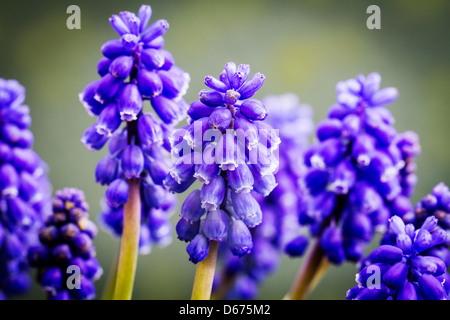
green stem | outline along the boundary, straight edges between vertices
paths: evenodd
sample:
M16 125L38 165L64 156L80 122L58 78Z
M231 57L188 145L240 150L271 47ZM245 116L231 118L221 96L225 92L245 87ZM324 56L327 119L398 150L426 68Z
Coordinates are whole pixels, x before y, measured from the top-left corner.
M303 263L301 268L288 294L283 298L286 300L304 300L308 294L311 289L312 283L317 284L319 280L318 276L320 271L320 276L324 275L324 270L319 267L323 264L323 260L326 258L322 249L320 245L320 239L316 238L314 243Z
M211 241L209 245L209 249L208 256L203 260L198 263L195 276L191 298L191 300L210 300L212 287L215 271L219 242L215 241Z
M129 198L127 202L124 206L124 212L123 231L117 271L116 283L114 295L114 300L131 300L138 257L139 241L140 230L141 210L139 179L131 179L127 181L130 187L129 192Z

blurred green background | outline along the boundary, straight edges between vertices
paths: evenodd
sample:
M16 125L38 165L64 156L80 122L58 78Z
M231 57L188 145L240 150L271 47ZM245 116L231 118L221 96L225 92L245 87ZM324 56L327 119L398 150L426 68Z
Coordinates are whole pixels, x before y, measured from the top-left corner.
M422 154L417 160L419 181L413 201L417 201L440 181L450 184L450 149L447 141L450 136L450 62L449 57L450 41L449 22L450 2L446 0L414 1L407 0L387 1L338 1L326 0L294 1L278 0L200 1L158 1L148 1L153 10L152 22L163 17L170 22L165 48L171 51L178 65L190 74L192 81L185 99L189 102L195 100L199 91L204 88L203 77L209 74L218 76L227 61L250 64L254 73L259 71L266 75L266 81L258 96L295 92L301 100L314 108L316 123L324 118L328 108L335 100L334 86L338 81L377 70L383 77L382 86L396 86L401 96L391 107L398 131L413 130L421 136ZM95 222L105 188L95 183L94 168L106 151L88 152L80 141L81 134L95 120L88 116L76 97L87 83L97 79L96 65L101 56L100 47L107 40L117 36L108 23L109 16L124 10L136 12L143 1L94 0L87 1L43 0L38 1L2 0L0 8L0 78L15 78L25 86L33 120L32 129L35 136L35 149L48 164L54 190L68 186L84 189L91 208L90 215ZM175 239L167 248L154 248L150 255L139 257L134 299L189 299L195 270L185 251L185 244ZM345 291L354 286L355 265L348 263L338 267L332 267L313 293L310 299L345 299ZM260 289L260 299L280 299L286 293L302 260L284 257L278 271ZM97 254L105 273L96 284L100 295L120 242L101 230L96 240ZM366 29L367 7L376 3L381 9L381 30ZM66 9L71 3L81 7L81 30L68 30ZM31 293L23 298L44 299L41 289L35 284ZM171 219L176 224L176 213Z

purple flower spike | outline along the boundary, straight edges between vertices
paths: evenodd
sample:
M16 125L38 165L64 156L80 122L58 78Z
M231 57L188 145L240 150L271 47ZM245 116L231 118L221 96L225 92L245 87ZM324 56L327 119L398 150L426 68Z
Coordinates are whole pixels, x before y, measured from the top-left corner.
M242 96L242 91L249 97L255 94L264 82L264 78L260 73L248 80L251 66L243 64L239 65L229 61L218 78L209 75L205 77L204 83L208 88L200 91L199 98L188 106L187 112L189 116L188 125L176 130L170 140L174 161L164 181L165 187L170 191L179 193L184 192L196 179L203 184L200 190L192 193L186 199L182 207L182 213L178 226L180 239L194 242L191 231L195 229L188 226L185 221L200 221L199 235L203 232L210 241L223 241L227 230L224 226L231 220L238 220L246 226L250 238L235 238L243 244L235 248L228 237L227 243L230 249L239 255L249 254L252 246L252 236L247 228L253 228L261 223L263 213L256 198L257 194L252 193L254 182L258 181L258 192L267 197L277 184L273 174L278 166L277 151L280 140L277 134L272 135L273 128L269 125L255 124L264 120L268 113L263 103L256 99L248 100ZM162 118L170 121L172 106L162 104L155 108ZM164 79L165 72L157 71L163 80L164 93L176 94L176 85L167 85ZM191 166L181 167L179 163L184 157L197 159ZM198 192L200 192L201 207L204 211L198 211ZM261 159L258 159L258 150L261 144ZM243 205L237 205L233 202L238 202ZM193 245L192 250L197 246Z
M83 191L72 188L65 188L55 192L53 203L53 214L47 218L46 227L41 229L39 235L40 243L36 243L28 253L28 259L33 267L37 268L37 272L41 275L38 280L46 293L49 300L89 300L95 298L96 293L93 283L101 276L103 271L95 255L95 248L93 244L93 239L96 234L96 227L88 218L88 205L85 200ZM75 272L80 272L80 286L71 287L74 284L70 277Z
M358 285L347 292L347 299L359 299L363 300L372 299L415 300L421 299L428 300L448 300L448 292L440 278L448 276L446 263L440 257L428 255L423 248L431 246L438 246L445 242L445 237L433 244L426 240L432 238L431 234L443 232L437 224L434 216L429 216L418 230L411 224L405 224L399 216L393 216L389 222L389 229L382 241L382 244L361 261L361 267L357 277ZM389 289L381 296L377 295L373 296L367 293L376 286ZM379 272L380 277L374 284L370 281L369 273ZM411 245L405 245L408 241ZM425 246L426 241L429 246ZM432 228L431 233L428 229Z
M380 89L381 77L376 72L367 76L359 75L355 78L339 82L336 86L336 103L330 107L328 118L319 123L317 130L318 142L308 149L306 158L307 172L305 176L305 183L313 202L322 203L321 198L325 192L330 192L332 207L312 205L306 205L300 216L300 220L310 225L314 234L322 239L322 248L330 261L340 263L346 260L355 261L360 260L365 245L372 239L375 232L387 230L389 218L394 215L408 215L412 207L409 198L414 189L415 171L414 159L419 153L418 140L413 138L413 134L402 134L397 132L393 125L395 119L385 106L395 101L398 95L396 88ZM405 251L410 246L407 239L403 237L398 242ZM415 245L425 247L425 240Z
M140 244L140 254L149 253L153 244L165 245L169 243L170 234L169 217L175 208L176 199L165 187L170 184L173 190L186 190L194 181L189 178L181 184L171 176L166 179L169 170L170 134L174 126L185 117L189 107L183 98L189 85L189 75L176 65L172 54L163 48L165 43L163 36L170 26L166 20L160 19L151 24L152 8L142 4L137 15L126 10L110 17L110 24L118 35L118 39L109 40L102 46L101 51L104 56L97 64L97 72L102 78L87 85L80 95L80 101L91 116L98 116L96 123L85 132L81 140L89 150L99 150L109 141L109 154L102 159L96 169L96 179L98 183L108 186L100 215L104 226L112 230L113 235L122 235L123 207L127 198L124 180L134 178L139 179L142 212ZM158 116L153 116L144 108L147 100ZM20 144L28 143L27 134L20 132ZM88 287L84 295L89 293Z
M46 217L50 214L51 202L51 185L47 177L47 166L36 152L32 150L34 138L30 128L31 123L30 108L24 105L25 99L25 88L15 80L0 79L0 107L1 111L0 124L0 200L2 204L0 224L0 282L0 296L5 300L27 292L30 288L32 283L29 273L32 263L27 259L27 255L38 242L39 229L44 226ZM96 134L93 126L86 135L86 142L93 147L98 147L102 142L100 137ZM93 93L92 88L96 85L92 85L85 90L86 95L86 101L92 102ZM87 109L93 112L100 111L95 106ZM49 273L48 278L50 284L53 278ZM51 238L53 233L49 232Z

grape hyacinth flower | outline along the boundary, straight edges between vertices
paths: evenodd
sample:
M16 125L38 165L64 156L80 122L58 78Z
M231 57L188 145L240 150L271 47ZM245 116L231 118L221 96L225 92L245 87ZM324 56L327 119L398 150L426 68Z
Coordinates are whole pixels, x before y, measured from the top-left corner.
M162 182L168 171L169 144L168 137L172 129L181 119L185 118L188 105L183 98L190 81L189 75L175 64L172 54L164 48L164 35L169 26L166 20L160 19L148 26L152 13L151 6L141 5L138 15L125 11L110 18L110 24L119 35L120 39L109 40L102 46L101 51L104 57L98 63L97 69L101 78L87 85L80 95L80 100L90 115L97 116L96 122L86 130L81 140L89 150L100 150L109 140L109 153L98 163L95 174L97 182L108 186L102 206L101 218L104 225L115 234L122 235L122 243L129 241L133 243L130 247L139 246L140 253L149 253L152 244L167 245L171 240L171 225L169 219L176 204L176 198L164 189ZM131 298L131 290L123 288L120 280L116 292L122 298ZM119 261L135 267L134 253L130 252ZM144 104L148 100L156 115L144 112ZM122 271L129 276L127 283L133 282L134 270Z
M450 230L450 189L442 182L436 185L429 194L425 196L415 205L414 209L409 208L406 210L399 211L398 215L402 218L405 224L413 224L415 228L419 228L429 217L435 217L439 227L447 232L447 240L441 244L435 245L429 249L423 251L423 254L439 258L444 261L447 267L450 266L450 254L449 250L450 244L450 238L449 234ZM396 239L396 235L392 233L386 233L381 240L381 244L395 244ZM450 283L446 283L446 288L450 288Z
M191 103L187 112L190 118L189 124L176 130L171 137L173 164L164 182L167 189L173 192L180 193L185 191L197 180L202 184L201 188L193 190L188 196L181 207L181 217L176 227L178 239L189 242L186 249L192 262L197 263L210 256L216 257L218 242L225 242L235 256L245 256L254 248L250 230L262 222L262 211L253 194L268 195L276 185L274 174L278 167L277 151L280 140L276 131L262 121L267 117L267 109L260 100L250 99L263 85L265 78L261 73L257 73L249 79L250 71L249 65L238 65L229 61L218 79L212 76L205 77L205 83L210 89L200 90L199 99Z
M31 266L37 268L38 281L43 288L50 300L86 300L95 298L95 287L93 282L99 278L103 272L96 257L95 247L93 241L97 233L97 226L89 220L88 213L89 207L82 191L74 188L65 188L55 192L53 203L53 215L49 216L45 224L40 230L39 234L40 244L30 248L28 259Z
M25 88L15 80L0 79L0 232L0 297L5 298L24 293L29 289L31 282L28 272L29 266L26 260L28 249L38 241L38 230L42 225L45 219L51 212L51 186L47 176L47 166L33 149L34 136L30 130L31 120L29 107L23 104L25 100Z
M303 161L303 154L309 144L309 138L313 130L312 110L309 106L299 103L298 97L290 92L279 96L267 96L262 100L269 113L266 120L273 128L278 129L281 142L279 146L279 169L274 176L278 184L268 196L264 196L265 192L257 196L263 215L262 223L252 230L252 234L254 245L251 253L240 259L235 256L222 245L219 251L219 256L222 268L221 273L217 274L214 283L213 293L216 297L220 295L228 299L253 299L257 297L258 287L271 274L277 270L283 251L292 256L301 256L305 250L308 243L306 233L298 222L298 209L305 193L301 178L305 173L306 168ZM275 183L275 179L270 182Z
M302 275L291 290L296 298L304 297L306 287L301 282L309 269L315 270L319 267L310 265L325 263L342 264L345 260L356 262L362 257L365 246L371 241L376 231L385 232L388 219L400 210L412 207L409 197L413 192L416 181L414 158L420 153L420 145L416 134L409 131L399 135L394 127L394 118L385 106L395 101L398 95L398 90L392 87L380 89L381 79L379 73L372 73L367 76L359 74L355 79L339 82L336 87L337 102L329 108L328 118L318 124L316 133L318 141L306 151L305 162L308 169L304 178L309 194L310 200L304 203L299 216L300 224L309 225L312 234L317 240L310 254L311 262L303 265ZM320 257L326 257L326 261Z
M347 291L346 299L365 300L448 300L448 286L447 282L450 278L446 271L447 267L443 260L437 257L425 254L425 251L430 250L436 245L440 245L446 241L447 233L438 226L438 219L432 215L426 218L420 228L416 229L413 224L405 224L399 216L393 216L389 222L389 232L396 239L394 244L382 244L361 261L360 270L356 278L358 285Z

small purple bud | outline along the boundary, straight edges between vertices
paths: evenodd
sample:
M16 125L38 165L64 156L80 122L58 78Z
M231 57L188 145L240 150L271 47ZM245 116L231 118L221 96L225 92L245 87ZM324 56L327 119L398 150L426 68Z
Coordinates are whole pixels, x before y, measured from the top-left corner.
M144 157L142 151L140 147L135 145L128 145L124 150L121 157L121 167L124 175L126 179L139 178L144 168Z
M99 115L96 124L96 129L98 134L103 135L107 137L111 137L116 130L120 127L121 121L118 107L116 103L111 103L105 107Z
M60 244L56 246L55 246L52 251L52 255L55 260L56 261L61 264L64 264L68 262L72 259L72 254L70 246L67 244Z
M143 96L150 97L155 97L162 93L163 89L163 84L160 78L156 72L148 70L144 68L140 68L137 73L138 83L139 89Z
M358 165L363 166L367 166L370 164L371 158L375 149L376 143L375 139L370 135L363 133L356 136L353 142L351 152L352 156L356 161Z
M275 175L271 174L267 174L262 176L261 174L254 172L253 174L254 178L253 191L257 192L265 197L269 195L275 188L278 184L276 180Z
M195 222L190 222L183 218L181 218L178 222L176 226L176 230L178 237L179 240L187 242L192 241L197 234L199 233L200 221L201 220L193 221Z
M143 33L141 37L141 41L145 43L148 43L157 38L165 34L169 27L169 25L167 21L163 19L161 19L156 21L146 29Z
M308 245L308 239L307 237L303 235L299 235L287 243L284 248L284 252L291 257L298 257L302 256L306 249Z
M232 89L227 76L226 70L224 70L220 73L219 78L219 80L223 83L225 84L228 89Z
M383 283L387 285L389 287L398 289L402 287L407 279L408 272L409 272L407 264L403 262L399 262L391 266L388 271L384 273L383 278Z
M343 219L343 230L346 236L359 239L368 241L372 238L373 230L372 223L370 219L367 215L359 213L351 213L353 214L346 215Z
M121 179L117 179L111 182L111 183L106 190L105 194L106 198L106 202L109 206L113 208L117 208L125 204L128 200L129 188L128 184L125 180Z
M109 185L116 177L119 163L117 159L117 158L114 157L110 155L105 155L99 162L96 167L95 172L96 182L102 185Z
M119 91L123 84L123 79L120 79L116 78L109 73L108 73L99 80L98 86L96 92L95 99L101 102L113 99Z
M123 23L125 23L129 29L131 34L137 36L139 33L139 27L140 21L138 17L133 13L128 11L123 11L119 13L119 17L122 19Z
M105 42L101 48L101 51L104 56L110 59L114 59L119 56L124 55L128 55L129 53L125 47L123 45L122 41L117 39L113 39L106 42Z
M394 216L390 219L389 220L389 230L396 235L406 234L405 233L405 224L402 219L398 216Z
M338 119L331 118L323 120L318 124L317 129L317 137L319 141L323 141L331 137L340 137L342 129L342 123L343 122Z
M219 174L220 170L219 166L215 163L204 163L200 164L196 164L195 167L195 172L193 176L200 182L204 184L209 184L211 181L213 179Z
M159 49L160 53L163 55L164 59L164 63L161 68L163 70L168 70L172 68L174 66L175 62L175 61L171 53L167 50L163 49Z
M337 194L348 194L351 189L354 185L356 181L357 172L350 158L346 158L339 162L332 173L330 179L330 189Z
M415 237L414 242L414 248L417 252L421 252L431 247L432 245L432 238L431 233L427 230L423 228L419 229Z
M0 191L3 196L17 196L19 189L20 181L19 176L15 168L10 163L5 163L0 166Z
M191 119L196 120L197 120L204 117L208 117L216 110L204 104L198 99L191 103L191 104L188 110L187 109L187 114Z
M205 236L201 234L197 234L191 242L187 245L186 250L189 255L189 260L196 264L201 261L205 259L208 255L209 249L209 244L208 240Z
M180 114L178 105L172 100L165 97L161 95L159 95L151 99L151 103L155 111L164 123L169 124L175 123L179 120L182 115Z
M392 87L388 87L381 90L373 94L370 100L370 103L374 106L383 106L387 104L389 104L393 102L397 99L399 94L397 89Z
M267 110L266 108L261 101L254 99L248 99L241 104L240 108L240 112L250 120L264 120L267 116Z
M400 289L397 294L396 300L417 300L417 292L414 286L411 282L408 281L404 283L404 284Z
M141 59L142 61L150 70L155 69L159 69L164 65L165 59L165 58L161 51L155 49L150 48L143 50L141 53Z
M374 249L373 254L376 260L376 262L388 263L392 264L393 263L400 262L402 259L403 255L403 251L399 248L394 246L388 245L382 245L375 250Z
M188 180L193 177L194 172L195 168L196 153L191 153L181 156L175 160L169 171L169 175L179 184L183 183L183 182Z
M222 94L214 90L209 90L205 89L200 91L199 96L201 102L208 106L213 107L222 106L223 104L223 99Z
M212 76L206 76L204 80L205 85L212 89L220 92L225 93L228 89L227 85L225 84L221 81L217 79Z
M105 145L108 140L108 136L102 135L98 133L96 128L96 124L92 124L85 132L80 140L85 146L88 150L92 151L93 150L99 150Z
M230 248L231 252L235 255L240 257L246 255L251 252L251 250L253 247L252 236L248 228L243 221L238 219L239 220L234 220L230 222L228 229L227 243Z
M152 10L150 6L148 5L143 5L139 8L138 17L140 21L139 33L142 33L147 27L152 15Z
M130 29L129 28L118 15L113 15L109 20L112 27L121 37L123 34L130 33Z
M123 46L127 52L133 52L137 47L139 42L139 38L135 35L130 33L122 35L121 37L121 41Z
M379 287L376 286L368 288L368 287L364 288L358 293L354 299L355 300L385 300L389 297L390 293L390 291L388 287L382 283L381 283Z
M209 119L209 127L213 129L217 129L218 130L223 131L228 128L231 122L232 118L231 112L228 109L224 108L217 108L210 114Z
M189 194L186 198L181 207L180 212L180 216L191 223L200 220L200 219L206 211L202 208L201 195L200 197L201 192L198 188Z
M91 257L96 254L95 253L95 248L93 242L93 241L89 236L88 234L81 232L75 237L74 238L72 242L73 247L80 255L86 259Z
M154 183L161 185L163 184L164 179L169 172L169 168L167 164L162 161L147 161L148 158L146 158L145 165L146 170L148 171Z
M98 74L102 77L108 73L109 71L110 63L111 65L112 60L106 57L102 57L99 61L97 65L97 70Z
M363 89L363 96L367 99L371 98L375 92L378 92L380 87L381 81L381 77L379 73L375 72L368 74L365 79Z
M250 228L254 227L261 223L262 219L262 213L261 208L259 204L255 199L251 193L239 193L231 192L231 198L234 210L237 216Z
M79 93L79 100L83 105L88 114L92 116L100 113L104 106L101 102L96 99L101 99L96 94L98 86L102 79L99 79L95 81L88 84L83 90L83 92ZM105 75L109 72L106 70Z
M155 144L160 145L162 144L164 139L163 134L161 127L156 119L150 114L144 114L139 117L137 125L138 127L138 135L141 143L144 148L148 148Z
M147 48L160 49L164 46L165 42L165 40L163 36L158 36L153 40L147 43L144 43L144 48Z
M431 256L424 256L418 255L413 257L411 263L412 268L418 270L421 274L426 273L431 274L435 276L438 276L446 272L447 268L446 264L440 258Z
M218 174L209 184L204 184L201 189L200 198L201 196L201 207L208 211L214 210L218 209L221 205L223 201L226 192L225 183L224 179Z
M444 288L442 284L437 278L432 275L426 273L419 277L418 282L422 293L425 299L430 300L443 300L447 299L447 295Z
M40 278L40 283L46 291L55 292L59 290L62 287L63 283L63 275L61 269L57 267L50 267L45 270Z
M225 73L226 71L226 76L229 84L232 84L233 78L236 72L236 64L233 62L227 62L224 68Z
M426 218L421 227L422 229L426 229L427 231L431 232L437 227L438 223L438 219L434 216L430 216Z
M141 94L137 85L129 83L125 85L121 91L118 100L118 105L120 116L123 121L131 121L136 120L138 115L142 109L143 103Z
M163 183L166 189L172 192L177 193L182 193L186 191L196 180L194 177L190 177L180 183L178 183L176 179L172 176L169 173L165 178Z
M339 162L345 154L347 148L341 140L337 138L329 138L321 143L318 149L314 155L310 159L311 166L317 168L324 168L332 166Z
M164 187L151 183L144 183L143 186L143 192L142 190L143 197L146 203L150 207L158 208L164 205L164 204L166 200L167 192Z
M228 215L222 210L209 211L206 217L203 226L203 231L205 236L211 241L223 241L227 235L229 219Z
M324 231L321 237L320 242L322 248L325 252L330 262L335 263L333 264L338 264L342 263L345 259L345 252L343 246L343 238L340 228L328 226Z
M265 79L264 75L258 72L249 80L241 86L238 90L241 96L240 99L242 100L247 99L251 97L261 88L264 83Z
M229 185L235 193L246 193L250 192L253 188L254 180L253 174L247 164L242 163L233 170L227 170L227 178Z
M133 67L133 62L134 64L133 58L130 56L119 56L112 61L109 67L109 71L112 76L116 78L124 79L128 77L130 74Z

